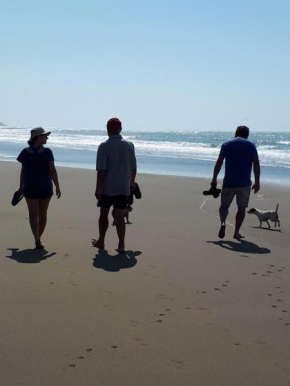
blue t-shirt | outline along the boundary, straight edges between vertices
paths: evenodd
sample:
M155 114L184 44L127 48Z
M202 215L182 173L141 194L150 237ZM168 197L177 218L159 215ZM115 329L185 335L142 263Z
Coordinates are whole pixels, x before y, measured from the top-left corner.
M225 174L223 182L223 187L225 188L246 187L252 185L251 178L251 174L253 161L258 155L256 147L253 143L246 139L239 137L237 137L224 143L221 148L221 155L225 157Z
M48 188L52 187L52 180L51 176L49 172L49 163L54 160L53 153L49 148L45 148L43 152L34 154L27 151L27 149L23 149L19 155L17 160L25 166L24 180L24 185L26 189L37 188Z

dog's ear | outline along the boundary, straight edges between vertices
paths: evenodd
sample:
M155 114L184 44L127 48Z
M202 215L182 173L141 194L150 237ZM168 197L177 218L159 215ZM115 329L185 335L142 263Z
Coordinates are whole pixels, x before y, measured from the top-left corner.
M249 213L254 213L255 212L255 208L251 208L248 212Z

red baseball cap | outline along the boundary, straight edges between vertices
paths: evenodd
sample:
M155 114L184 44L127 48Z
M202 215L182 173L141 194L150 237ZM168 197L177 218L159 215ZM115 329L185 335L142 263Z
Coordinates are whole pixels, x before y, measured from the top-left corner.
M117 118L110 118L112 119L108 120L107 124L107 128L114 129L122 129L122 125L120 120Z

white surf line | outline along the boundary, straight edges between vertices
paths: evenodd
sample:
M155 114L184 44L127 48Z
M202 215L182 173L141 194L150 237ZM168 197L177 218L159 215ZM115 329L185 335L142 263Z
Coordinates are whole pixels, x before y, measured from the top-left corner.
M256 198L250 199L250 202L255 201L267 200L271 200L273 198L265 198L263 194L259 194L255 196L258 198Z
M204 208L205 205L208 200L212 200L212 198L208 198L204 200L199 208L202 212L210 215L217 218L218 219L220 219L219 215L217 215L213 213L206 211ZM230 223L227 219L226 224L227 225L234 227L234 224Z
M209 212L204 209L205 206L207 201L214 199L210 197L211 198L207 198L204 200L199 208L202 212L210 215L219 219L220 219L219 215L217 215L213 213ZM254 198L249 202L256 201L266 200L270 200L273 198L265 198L263 194L260 194L256 196L258 198ZM233 224L227 220L226 221L226 225L228 225L234 227L234 224Z
M212 216L217 218L219 221L220 219L219 215L206 211L204 208L206 204L206 202L213 199L212 197L209 198L207 198L204 200L199 208L203 213L208 214ZM265 198L263 194L256 195L257 198L253 198L250 202L255 201L267 200L271 200L273 198ZM226 221L226 225L228 225L234 227L234 224L230 223L227 219ZM248 237L251 239L251 236ZM263 239L259 239L262 240L263 242Z
M209 214L213 216L217 217L215 214L205 211L203 208L208 200L212 200L212 198L208 198L204 200L199 208L202 212Z

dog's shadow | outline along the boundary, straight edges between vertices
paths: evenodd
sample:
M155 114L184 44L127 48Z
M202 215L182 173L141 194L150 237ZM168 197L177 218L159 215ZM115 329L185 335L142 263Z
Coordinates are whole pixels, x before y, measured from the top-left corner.
M254 243L241 239L242 240L236 242L232 241L225 240L213 241L207 241L207 243L211 243L226 249L232 251L243 253L260 254L267 254L271 253L271 250L267 248L261 247Z
M40 263L40 262L45 260L57 254L56 253L56 252L49 253L47 250L43 249L30 249L20 250L17 248L9 248L6 250L11 251L11 256L6 256L6 257L16 261L19 263L32 264Z
M251 228L256 229L264 230L269 231L283 233L281 229L265 227L257 226L250 226Z
M98 253L95 256L93 260L93 266L96 268L111 272L118 272L123 269L133 268L137 263L136 257L141 255L143 253L140 251L127 251L123 254L118 253L115 255L110 255L107 251L103 249L99 249Z

